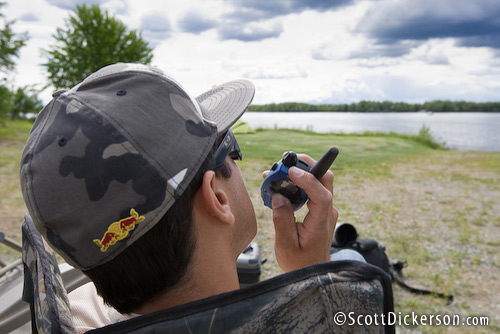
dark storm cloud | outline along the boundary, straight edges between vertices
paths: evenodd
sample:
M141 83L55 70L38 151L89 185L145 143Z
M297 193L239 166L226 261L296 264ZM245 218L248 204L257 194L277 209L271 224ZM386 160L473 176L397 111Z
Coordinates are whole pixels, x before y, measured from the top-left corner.
M285 15L296 13L300 13L306 10L314 10L321 11L332 10L352 4L353 0L326 1L314 0L310 1L292 0L277 1L261 0L248 1L244 0L237 0L229 2L233 5L233 10L222 17L222 22L217 29L220 40L238 40L247 42L279 37L283 30L281 23L272 24L262 28L261 23L278 18Z
M201 14L197 12L189 12L177 22L178 26L181 30L185 32L197 34L216 27L217 23L216 21L207 18Z
M493 33L477 36L464 37L460 39L460 43L462 46L477 47L491 47L496 49L500 49L500 32L495 32L497 33Z
M402 40L423 41L434 38L455 38L458 45L474 47L485 47L500 48L500 2L496 0L443 0L439 1L429 0L414 1L410 0L396 1L381 1L367 11L363 19L359 22L356 30L373 39L379 45L396 45Z

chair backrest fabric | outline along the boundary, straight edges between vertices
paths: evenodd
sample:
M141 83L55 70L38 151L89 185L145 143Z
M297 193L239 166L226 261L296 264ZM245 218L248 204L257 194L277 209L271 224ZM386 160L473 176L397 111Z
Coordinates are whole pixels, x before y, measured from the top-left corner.
M101 328L90 332L99 334L125 333L273 333L394 333L394 326L380 320L389 318L389 313L394 311L391 278L378 267L363 263L352 261L340 261L316 265L270 279L245 288L143 316ZM366 319L357 324L358 319Z
M24 271L25 282L23 294L23 300L27 301L30 305L32 318L32 329L33 333L53 334L76 334L71 315L67 293L64 286L58 264L53 252L50 249L34 226L30 216L26 215L25 220L22 226L22 239Z

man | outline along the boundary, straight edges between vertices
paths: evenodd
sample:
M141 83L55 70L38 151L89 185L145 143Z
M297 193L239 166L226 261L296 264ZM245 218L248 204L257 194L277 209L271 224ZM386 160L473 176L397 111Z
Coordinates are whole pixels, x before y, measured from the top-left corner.
M113 315L83 314L86 308L72 301L76 320L84 328L96 327L139 314L146 314L239 288L236 264L236 259L256 235L256 220L254 211L240 171L234 161L241 158L241 153L230 128L249 106L254 95L254 86L246 80L233 81L215 88L195 98L187 94L179 84L156 68L138 64L116 64L101 69L70 90L56 93L52 101L41 111L27 141L21 164L21 184L25 201L36 227L54 249L69 263L88 275L106 304L111 306ZM280 195L273 196L273 217L276 233L275 249L278 263L285 272L329 260L329 251L338 214L332 203L333 173L329 172L319 181L311 174L292 167L289 178L308 193L308 213L303 223L296 223L290 201ZM314 164L310 157L302 155L302 159Z

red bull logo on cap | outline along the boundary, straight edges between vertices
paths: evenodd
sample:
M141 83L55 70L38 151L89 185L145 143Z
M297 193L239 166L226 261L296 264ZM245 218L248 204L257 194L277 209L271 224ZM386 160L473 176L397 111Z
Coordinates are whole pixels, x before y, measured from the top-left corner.
M142 222L145 218L144 216L140 216L133 208L130 211L130 217L128 217L116 222L114 222L109 226L102 239L94 239L93 242L100 248L101 252L106 252L110 246L115 245L119 241L123 239L128 236L129 232L133 230L138 223Z

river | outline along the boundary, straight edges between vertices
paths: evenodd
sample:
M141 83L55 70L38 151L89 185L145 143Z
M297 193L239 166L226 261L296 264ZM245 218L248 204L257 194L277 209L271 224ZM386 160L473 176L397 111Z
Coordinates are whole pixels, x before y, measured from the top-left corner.
M253 128L286 128L306 130L324 133L361 133L366 131L387 133L392 132L406 134L417 134L423 126L428 127L434 138L445 143L448 148L459 150L500 151L500 113L455 112L445 113L412 112L408 113L364 113L342 112L246 112L242 118Z

